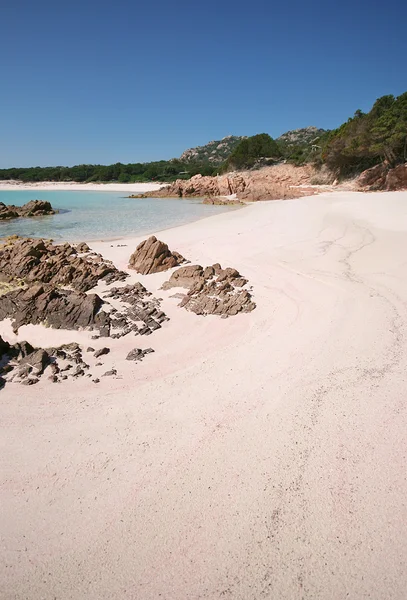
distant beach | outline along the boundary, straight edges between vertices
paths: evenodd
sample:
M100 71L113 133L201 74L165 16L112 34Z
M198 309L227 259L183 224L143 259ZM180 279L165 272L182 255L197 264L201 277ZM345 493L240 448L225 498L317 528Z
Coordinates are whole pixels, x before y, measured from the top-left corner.
M49 182L27 183L11 180L6 181L0 181L0 190L27 190L50 191L95 191L140 193L158 190L165 184L159 183L87 183L83 184L75 182Z

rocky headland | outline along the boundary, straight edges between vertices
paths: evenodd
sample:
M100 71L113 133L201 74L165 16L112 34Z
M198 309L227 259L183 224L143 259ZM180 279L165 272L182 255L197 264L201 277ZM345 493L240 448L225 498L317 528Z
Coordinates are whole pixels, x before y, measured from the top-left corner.
M52 208L50 202L41 200L32 200L21 207L13 205L7 205L1 202L0 203L0 220L9 220L21 217L36 217L56 214L57 211Z
M311 179L315 174L315 170L310 164L299 167L289 164L280 164L251 171L233 172L217 176L208 176L196 175L188 180L179 179L155 192L147 194L137 194L129 197L181 197L223 198L233 195L237 201L251 202L255 201L296 198L315 193L315 189L311 185Z

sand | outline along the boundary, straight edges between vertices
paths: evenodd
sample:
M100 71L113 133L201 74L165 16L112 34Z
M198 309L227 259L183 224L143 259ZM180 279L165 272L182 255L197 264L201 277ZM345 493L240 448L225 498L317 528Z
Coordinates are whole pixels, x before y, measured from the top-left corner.
M126 349L141 344L125 338L114 343L105 365L116 364L120 376L95 385L83 379L66 385L41 383L26 389L10 384L1 393L1 599L112 599L169 600L230 598L241 600L344 599L405 599L407 584L407 524L406 302L407 192L371 194L334 193L283 202L260 203L163 232L159 237L191 260L206 265L217 261L238 268L254 285L256 311L225 320L199 317L178 308L170 292L157 292L166 274L138 278L163 298L163 307L172 320L140 346L153 346L156 352L137 365L122 360ZM126 248L102 242L92 246L124 268L137 240L130 240ZM61 332L24 327L21 336L45 343L64 337Z
M53 182L23 183L11 180L9 181L0 181L0 191L26 190L45 191L97 191L118 192L141 193L158 190L164 185L160 183L131 183L127 184L117 183L87 183L83 184L74 182L61 182L63 183Z

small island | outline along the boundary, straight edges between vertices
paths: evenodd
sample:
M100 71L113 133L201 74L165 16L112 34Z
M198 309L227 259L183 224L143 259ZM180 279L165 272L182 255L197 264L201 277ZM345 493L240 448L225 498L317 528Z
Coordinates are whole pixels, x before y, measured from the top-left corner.
M10 220L21 217L32 217L52 215L57 213L58 211L54 210L50 203L50 202L42 200L32 200L20 207L13 205L7 205L1 202L0 203L0 220Z

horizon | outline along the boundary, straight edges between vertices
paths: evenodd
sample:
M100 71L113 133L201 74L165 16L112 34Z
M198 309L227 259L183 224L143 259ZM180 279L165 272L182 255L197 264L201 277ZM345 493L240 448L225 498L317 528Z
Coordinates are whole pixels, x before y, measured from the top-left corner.
M206 3L205 9L182 2L174 8L161 1L152 6L131 6L120 0L113 13L107 2L82 4L75 0L68 6L56 6L47 0L34 5L25 0L20 4L3 8L3 25L0 46L3 58L3 93L0 99L0 168L145 163L179 157L184 151L230 135L249 136L264 132L276 138L287 131L311 126L334 130L360 109L366 113L378 97L389 94L397 96L405 91L405 83L400 81L407 44L404 29L407 6L390 0L384 13L378 1L356 5L347 0L336 6L314 0L306 6L296 0L289 7L258 1L252 4L250 14L242 2Z

